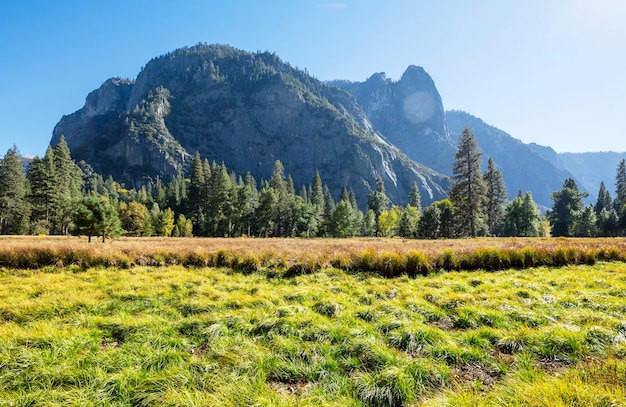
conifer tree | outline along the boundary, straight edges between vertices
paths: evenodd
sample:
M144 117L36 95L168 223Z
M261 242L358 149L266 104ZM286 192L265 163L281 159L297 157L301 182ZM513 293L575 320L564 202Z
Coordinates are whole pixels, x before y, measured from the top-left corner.
M408 197L408 204L417 209L418 212L421 212L421 196L416 182L413 182Z
M481 159L482 153L479 149L473 134L467 126L463 128L460 138L457 151L453 165L453 184L450 191L449 198L456 209L458 220L459 231L461 235L474 237L478 234L484 215L484 205L486 188L481 171Z
M51 221L55 202L57 181L56 183L56 171L53 159L53 150L49 145L43 159L37 157L31 162L27 176L30 184L30 193L28 197L32 210L31 215L31 227L33 233L42 233L49 234L51 231Z
M82 199L81 186L82 188L82 172L72 159L69 148L63 135L53 150L53 160L55 165L56 177L56 191L54 203L52 228L54 233L65 234L69 233L69 228L74 205Z
M622 159L619 164L617 169L616 176L616 196L614 202L615 208L618 213L622 213L623 209L626 204L626 160Z
M28 193L27 184L27 179L23 168L18 149L15 145L14 147L8 150L0 164L0 234L25 234L28 230L30 209L26 198Z
M596 202L594 206L594 210L597 216L604 209L608 211L613 208L613 201L610 192L606 188L604 182L601 182Z
M504 206L507 200L508 196L502 173L495 165L494 161L489 157L486 171L483 176L486 185L485 206L486 223L490 234L492 235L496 235L503 219L504 213Z
M204 229L205 212L204 214L206 184L205 179L205 174L203 168L203 164L199 152L196 152L191 164L191 170L187 202L187 213L194 227L194 235L201 235Z
M378 176L376 180L376 189L368 195L368 209L370 209L374 212L375 216L375 220L377 227L377 234L380 233L379 223L379 219L381 214L389 208L390 201L386 194L385 190L384 183L381 176Z

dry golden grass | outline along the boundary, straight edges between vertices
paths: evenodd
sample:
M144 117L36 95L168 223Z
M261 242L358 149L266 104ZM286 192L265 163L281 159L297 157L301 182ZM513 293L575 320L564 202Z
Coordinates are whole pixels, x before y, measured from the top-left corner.
M598 260L626 260L626 238L567 239L563 238L491 238L440 240L418 240L371 238L337 239L177 238L125 238L104 243L87 243L84 238L70 237L0 237L0 267L13 268L32 268L75 265L85 267L96 265L126 267L137 265L163 266L179 264L189 266L225 266L247 271L254 271L264 268L287 271L293 274L304 274L330 266L348 270L374 271L389 276L404 274L425 274L434 270L484 269L491 270L544 265L591 264Z

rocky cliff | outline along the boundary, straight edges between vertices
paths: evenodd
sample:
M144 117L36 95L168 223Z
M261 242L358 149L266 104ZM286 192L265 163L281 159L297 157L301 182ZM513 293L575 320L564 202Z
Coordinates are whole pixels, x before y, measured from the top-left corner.
M333 84L347 90L353 94L375 127L392 143L397 146L412 159L445 174L450 173L456 147L450 140L446 126L445 112L441 98L431 77L421 67L409 66L399 81L395 82L387 78L384 73L376 73L364 82L334 81Z
M412 160L394 145L393 138L382 134L350 93L323 83L281 61L276 55L269 53L250 53L219 45L198 45L178 50L150 61L134 81L111 79L89 95L83 108L68 116L64 116L53 131L52 146L64 135L75 159L89 162L96 171L135 186L149 178L168 178L183 170L189 156L197 151L205 158L225 163L228 168L244 173L248 171L258 179L269 178L275 160L281 160L297 185L310 183L316 168L336 197L344 184L352 188L361 206L365 206L367 194L375 187L375 177L382 176L388 194L395 203L404 204L413 181L418 183L424 204L444 197L449 184L448 177ZM405 107L415 120L420 117L421 96L415 92L414 101ZM445 141L445 127L431 130ZM409 84L416 80L410 72L405 81ZM431 115L441 114L436 108Z

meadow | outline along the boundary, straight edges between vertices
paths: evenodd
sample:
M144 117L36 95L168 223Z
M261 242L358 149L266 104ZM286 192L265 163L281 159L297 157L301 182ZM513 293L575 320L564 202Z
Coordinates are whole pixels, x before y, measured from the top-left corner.
M0 406L492 406L626 406L626 263L626 241L621 239L473 239L453 241L251 239L131 239L89 245L77 238L1 238L0 243Z

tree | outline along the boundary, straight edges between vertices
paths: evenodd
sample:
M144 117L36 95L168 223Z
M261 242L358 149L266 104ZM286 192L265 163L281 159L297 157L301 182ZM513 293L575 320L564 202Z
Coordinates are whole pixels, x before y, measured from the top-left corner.
M88 242L91 242L91 236L102 236L102 243L107 238L113 238L119 236L122 231L120 221L116 209L103 197L98 197L94 195L88 195L83 198L76 207L72 214L73 228L71 233L78 236L83 235L88 236Z
M368 209L370 209L374 212L375 216L375 220L377 227L377 234L380 233L379 222L379 218L382 213L387 210L390 203L390 201L386 194L383 180L379 175L376 180L376 189L368 195Z
M572 221L569 227L569 235L579 237L593 237L597 236L597 218L593 206L589 205L574 213Z
M435 239L440 237L441 214L439 209L435 203L434 203L425 208L420 219L418 233L419 237L429 239Z
M13 148L9 149L0 163L0 234L23 234L28 231L29 223L30 208L26 198L28 190L27 189L28 184L17 147L13 145Z
M27 176L30 184L30 194L27 196L32 209L31 214L31 228L33 233L43 233L47 234L51 233L51 223L55 202L57 182L56 181L56 171L53 159L53 150L49 145L43 159L35 157L30 164Z
M613 208L613 201L610 192L606 188L604 182L601 182L599 190L598 195L594 208L596 215L599 215L603 209L609 210Z
M81 190L82 184L82 172L72 159L69 148L63 135L53 150L53 158L56 175L55 179L56 183L56 192L54 202L52 224L53 233L64 234L68 234L71 219L75 204L81 200L82 196Z
M457 212L455 207L453 203L448 199L437 201L433 204L438 208L439 212L439 237L446 238L453 238L457 236L457 232L458 226L456 221L457 217Z
M146 206L139 202L134 201L127 203L121 203L118 207L118 212L122 228L127 234L133 236L150 235L154 232L151 226L149 230L146 230L147 219L149 221L150 213Z
M205 180L202 161L199 152L196 152L191 164L191 171L188 191L187 208L188 215L194 226L194 234L199 235L202 231L203 233L205 216L204 209L207 199L206 195Z
M331 217L330 224L330 232L333 237L341 237L343 238L355 236L358 232L358 226L355 221L355 216L354 211L349 202L344 200L340 200L335 209Z
M416 182L413 182L408 197L408 205L409 205L417 209L418 213L421 212L421 196L417 185Z
M162 212L161 217L161 226L162 230L160 232L165 236L171 236L175 223L175 214L172 209L168 207Z
M378 225L378 229L381 235L385 237L392 237L397 235L400 224L401 214L401 209L394 205L389 210L385 211L379 216Z
M618 165L616 173L616 195L614 203L615 204L615 208L618 213L621 213L622 209L626 203L626 160L622 159Z
M531 237L540 235L540 219L539 212L533 199L531 192L526 192L523 196L520 191L517 197L507 204L504 213L503 235L508 236L514 236Z
M504 214L504 206L507 200L508 196L502 173L495 165L494 161L489 157L487 165L487 169L483 176L486 185L485 206L486 223L490 234L495 235L497 234L502 222Z
M418 228L420 216L420 211L415 207L409 204L402 211L400 218L398 232L399 236L406 238L414 238L418 237Z
M477 143L471 130L465 126L460 137L457 151L453 165L453 184L450 190L449 198L456 209L458 220L459 231L462 235L474 237L476 236L483 218L486 188L481 171L481 159L482 153L478 148Z
M583 206L583 199L589 194L580 192L576 182L571 178L564 180L563 189L552 193L553 206L548 216L552 226L552 232L553 236L570 236L570 227L578 211L582 210Z

